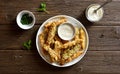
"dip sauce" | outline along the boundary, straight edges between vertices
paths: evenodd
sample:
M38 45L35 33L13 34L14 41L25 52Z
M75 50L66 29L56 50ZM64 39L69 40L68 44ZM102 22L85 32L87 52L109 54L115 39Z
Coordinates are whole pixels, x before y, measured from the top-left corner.
M96 22L94 21L99 21L103 16L103 9L101 8L95 12L94 11L101 6L97 4L93 4L89 6L86 13L87 17L88 20L91 21Z
M58 34L61 39L66 40L70 40L74 37L75 31L74 26L73 28L72 24L68 23L65 23L61 25L58 27Z

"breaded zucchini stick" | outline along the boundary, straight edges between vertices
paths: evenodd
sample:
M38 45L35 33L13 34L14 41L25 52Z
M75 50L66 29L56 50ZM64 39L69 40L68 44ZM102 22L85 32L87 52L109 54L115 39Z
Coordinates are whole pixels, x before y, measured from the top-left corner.
M78 39L71 41L64 44L61 48L65 49L66 48L73 46L79 43L81 43L81 39Z
M75 39L74 37L75 40L80 38L79 35L80 37L79 33L80 35L79 30L80 29L76 27L75 30Z
M61 54L61 59L60 64L62 65L66 63L71 61L76 58L81 54L83 53L83 50L81 50L81 46L82 45L78 44L74 46L66 49L65 51L64 49L62 56Z
M56 33L56 27L58 27L54 25L57 23L52 23L51 25L53 26L50 26L47 39L46 43L50 45L52 42Z
M60 58L60 56L58 54L58 52L57 54L55 50L54 52L54 50L49 47L51 46L49 46L45 44L44 43L44 47L43 47L49 54L51 58L52 63L53 62L57 62Z
M82 28L78 31L80 31L80 39L82 39L82 44L81 42L82 48L83 49L85 49L86 40L85 39L86 36L84 30Z
M42 47L43 47L43 44L45 44L47 38L47 34L48 30L47 28L44 28L43 32L39 35L39 40Z
M52 23L56 23L56 27L57 26L67 21L68 20L64 17L59 17L61 18L56 21L50 22L48 22L45 26L46 28L50 27Z

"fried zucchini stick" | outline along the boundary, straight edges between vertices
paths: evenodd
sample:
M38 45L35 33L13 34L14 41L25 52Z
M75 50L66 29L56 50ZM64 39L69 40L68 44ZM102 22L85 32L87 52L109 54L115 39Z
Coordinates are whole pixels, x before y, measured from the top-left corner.
M80 32L79 34L79 30L76 26L75 31L75 39L74 37L75 40L81 38L79 36Z
M45 26L46 28L50 27L52 23L56 23L56 27L57 26L67 21L67 19L63 17L60 17L60 19L56 21L50 22L48 22Z
M59 57L58 53L55 52L57 51L55 51L48 46L49 45L44 44L44 47L43 47L49 54L51 58L52 63L53 62L57 62L58 61L60 57Z
M65 49L66 48L73 46L79 43L81 43L82 40L81 39L77 39L72 41L71 41L64 44L61 48Z
M82 45L78 44L73 47L68 48L65 50L64 50L62 55L61 58L60 64L62 65L66 63L71 61L76 58L81 54L83 53L83 50L81 50L81 46Z
M55 23L52 23L52 26L50 26L47 39L46 43L50 45L53 41L54 37L56 33L56 27L58 26L55 26Z
M85 38L85 36L86 38L84 30L81 28L80 31L80 39L82 39L81 46L82 44L82 49L85 49L85 43L86 45L85 41L86 43Z
M44 28L44 30L39 36L39 40L42 47L43 47L44 42L45 43L47 36L48 29L46 28Z

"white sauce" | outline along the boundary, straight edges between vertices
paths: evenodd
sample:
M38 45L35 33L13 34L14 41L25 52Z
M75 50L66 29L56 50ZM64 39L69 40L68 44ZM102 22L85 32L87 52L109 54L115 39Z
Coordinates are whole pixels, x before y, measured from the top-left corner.
M69 40L73 38L74 32L74 27L73 29L72 25L66 23L61 25L58 27L58 34L60 37L61 38L64 40Z
M97 10L96 14L94 11L98 8L99 8L100 5L90 5L92 6L88 8L87 12L87 16L88 20L93 21L99 21L103 16L103 9L101 8L98 10Z

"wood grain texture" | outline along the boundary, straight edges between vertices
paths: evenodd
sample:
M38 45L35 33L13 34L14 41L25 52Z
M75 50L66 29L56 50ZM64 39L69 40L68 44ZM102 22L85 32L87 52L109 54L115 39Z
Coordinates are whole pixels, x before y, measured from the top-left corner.
M104 14L103 18L99 22L93 23L88 21L85 16L85 10L88 6L88 5L96 3L101 4L102 4L107 0L0 0L0 74L57 74L107 74L120 74L120 23L120 0L114 0L110 3L105 6L104 9ZM85 56L81 61L74 65L70 67L64 68L58 68L50 65L45 62L39 55L37 51L35 42L36 40L36 35L39 28L42 23L49 18L56 15L68 15L73 17L79 20L86 28L88 32L90 41L88 50ZM22 10L28 10L33 12L36 18L36 23L34 27L32 29L28 30L22 30L17 26L16 19L17 14ZM39 12L36 10L39 6L41 2L45 2L47 5L47 10L51 13L49 14L48 14L44 12ZM32 41L32 48L31 50L27 50L23 48L23 43L31 39Z
M89 36L90 41L89 46L89 50L94 51L120 51L120 26L90 26L92 27L87 27L87 29ZM1 25L0 30L1 30L0 33L1 34L0 38L1 36L0 40L1 44L0 42L0 48L3 48L1 49L0 50L6 49L5 50L13 49L14 50L18 50L18 49L23 47L23 43L30 39L32 39L33 43L33 48L37 46L35 45L37 30L39 29L40 25L35 25L34 28L33 28L30 30L26 31L19 29L18 28L18 27L14 25L10 27L11 26L5 25Z
M87 21L82 19L86 19L85 18L84 14L83 14L85 10L88 6L89 5L94 3L98 3L101 4L105 2L104 0L96 0L98 1L92 0L61 0L63 1L59 0L60 1L56 0L28 0L1 0L0 5L0 16L1 24L0 22L1 26L3 24L13 24L16 17L18 13L22 10L28 10L32 11L35 15L37 19L36 20L36 24L37 24L41 23L52 16L56 15L60 15L61 14L73 16L73 17L78 18L79 18L82 22ZM120 6L120 1L118 0L114 0L116 1L112 0L114 1L110 3L104 7L104 18L99 22L97 22L99 26L100 25L112 25L114 23L115 23L114 25L119 25L120 21L120 17L117 16L120 15L119 10L120 12L119 4ZM46 2L47 6L47 10L51 13L49 14L47 14L43 12L37 12L37 10L36 10L39 6L41 2ZM107 21L107 24L104 23ZM85 22L84 24L86 24Z
M65 74L71 74L76 73L74 74L85 73L120 73L120 67L119 69L120 64L119 59L120 61L119 53L120 55L120 51L88 51L84 58L79 62L73 66L65 68L60 68L54 67L48 64L44 61L43 60L39 55L36 50L29 50L31 51L25 50L18 50L12 51L14 50L9 50L3 51L4 50L0 51L0 72L3 73L8 73L6 72L13 74L21 73L26 74L24 73L35 74L33 73L38 74L52 73Z

